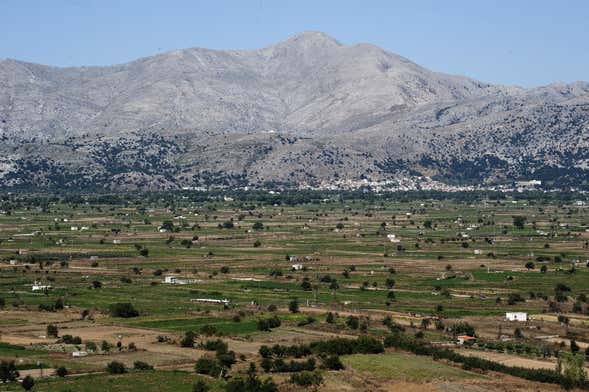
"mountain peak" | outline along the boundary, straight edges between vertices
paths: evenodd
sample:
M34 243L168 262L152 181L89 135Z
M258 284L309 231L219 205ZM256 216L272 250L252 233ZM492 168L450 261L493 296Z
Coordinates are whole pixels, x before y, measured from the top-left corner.
M316 31L307 31L305 32L299 33L281 42L274 46L300 46L304 47L317 46L323 46L321 47L329 46L338 47L343 46L339 41L325 33Z

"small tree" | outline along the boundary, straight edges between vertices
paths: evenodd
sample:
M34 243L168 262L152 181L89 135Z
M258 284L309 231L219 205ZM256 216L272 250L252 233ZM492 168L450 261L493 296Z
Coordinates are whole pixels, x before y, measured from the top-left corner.
M299 313L299 303L297 299L292 299L294 300L290 301L288 307L290 312L293 313Z
M530 261L525 264L525 268L528 270L531 270L535 268L535 264L532 262Z
M193 331L187 331L185 334L184 338L182 339L180 343L182 347L184 347L193 348L194 346L196 335Z
M8 382L15 381L20 375L17 369L14 361L0 361L0 381L4 382L4 383Z
M47 336L54 337L58 337L58 327L52 324L48 324L46 330Z
M137 370L141 370L145 371L146 370L153 370L154 368L153 366L143 361L135 361L134 364L134 369Z
M355 330L359 328L359 318L355 316L350 316L352 315L348 316L346 320L346 324L350 329L354 329Z
M337 290L339 289L339 285L337 281L334 278L330 284L329 288L331 291L333 296L335 297L336 295Z
M206 357L202 357L197 360L195 367L195 371L200 374L208 375L213 377L217 377L221 374L223 370L221 366L217 362L217 361L211 358Z
M116 361L111 361L113 362L108 363L106 369L106 371L110 374L123 374L127 372L127 370L124 364L120 362Z
M57 376L64 378L68 373L67 369L66 368L62 366L57 368L56 371Z
M105 340L103 340L101 344L101 350L104 352L109 352L111 348L111 345Z
M335 316L332 312L328 312L326 316L326 322L330 324L334 324L335 322Z
M328 356L323 359L323 367L330 370L340 370L344 369L344 366L339 357L340 356L334 355L330 355L332 356Z
M139 316L139 313L134 307L131 303L116 303L111 305L110 305L109 309L111 316L116 317L128 318L135 317Z
M24 390L28 391L32 389L35 383L34 378L29 375L27 375L23 380L21 385Z
M431 319L427 318L423 318L421 321L421 325L422 329L427 330L428 328L431 324Z
M318 373L311 372L307 371L304 371L299 373L293 373L290 378L291 383L301 386L308 387L312 387L315 391L319 386L323 381L323 377Z
M524 228L527 218L523 216L513 216L513 226L517 229L521 230L524 229Z

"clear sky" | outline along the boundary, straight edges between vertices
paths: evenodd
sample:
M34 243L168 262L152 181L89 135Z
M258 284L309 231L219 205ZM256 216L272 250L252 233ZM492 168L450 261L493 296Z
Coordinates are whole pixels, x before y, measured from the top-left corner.
M104 65L124 62L165 51L196 46L219 49L246 49L266 46L303 31L322 31L347 44L369 42L404 56L432 70L465 75L489 82L520 85L528 87L563 81L589 80L589 0L381 0L273 0L161 0L0 0L0 58L9 58L60 66L83 65Z

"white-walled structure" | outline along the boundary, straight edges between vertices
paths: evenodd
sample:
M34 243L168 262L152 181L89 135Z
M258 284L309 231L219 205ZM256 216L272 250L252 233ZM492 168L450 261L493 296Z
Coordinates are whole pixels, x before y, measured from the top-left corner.
M523 312L506 312L505 318L509 321L516 321L523 322L527 321L527 313Z

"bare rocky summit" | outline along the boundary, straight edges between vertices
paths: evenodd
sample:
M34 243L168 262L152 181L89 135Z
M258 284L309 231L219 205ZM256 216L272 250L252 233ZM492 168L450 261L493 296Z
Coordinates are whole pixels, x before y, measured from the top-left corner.
M197 48L178 50L116 66L59 68L10 60L0 60L0 185L4 187L138 188L159 189L215 185L220 186L331 186L335 184L393 181L401 182L426 176L445 183L493 184L533 178L554 186L589 186L589 83L557 84L531 89L494 85L462 77L432 72L402 57L369 44L345 45L322 33L309 32L263 49L222 51Z

